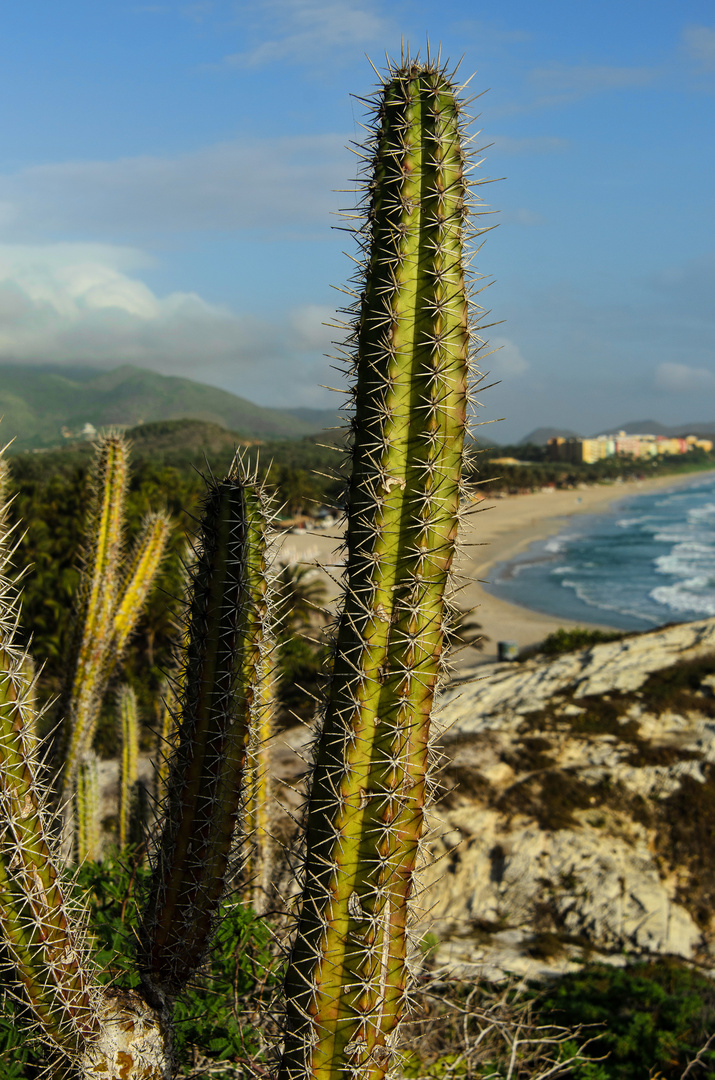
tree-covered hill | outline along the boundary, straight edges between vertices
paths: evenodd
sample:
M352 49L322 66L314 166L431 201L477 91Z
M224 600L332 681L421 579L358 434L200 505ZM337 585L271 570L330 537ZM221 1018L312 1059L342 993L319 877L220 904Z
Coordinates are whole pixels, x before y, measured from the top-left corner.
M318 431L335 423L335 413L330 410L284 410L262 407L226 391L184 378L166 376L128 365L105 371L90 368L49 365L32 367L16 364L0 364L0 410L3 440L15 439L12 452L29 448L57 446L81 435L85 425L133 427L142 423L189 418L217 425L239 433L243 439L297 438Z

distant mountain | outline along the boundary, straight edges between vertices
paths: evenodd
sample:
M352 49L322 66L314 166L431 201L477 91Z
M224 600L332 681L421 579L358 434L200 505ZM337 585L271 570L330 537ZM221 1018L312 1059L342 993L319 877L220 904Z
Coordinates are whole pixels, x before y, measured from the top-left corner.
M600 431L596 434L614 434L621 430L629 434L648 434L661 435L665 437L681 437L693 434L700 437L712 437L715 433L715 421L686 423L668 426L653 420L641 420L634 422L630 422Z
M581 438L581 436L571 430L547 427L543 427L536 429L519 441L518 445L546 445L549 439L557 437L568 438Z
M13 450L57 446L74 436L81 436L86 424L98 429L112 425L132 427L147 422L188 418L219 425L248 439L295 438L314 433L337 423L337 413L332 410L295 409L283 410L258 406L229 392L184 378L165 376L129 365L107 371L73 366L0 364L0 436L4 442L14 437Z
M715 437L715 422L704 422L688 423L668 426L650 419L646 419L622 424L599 430L588 437L592 438L602 434L611 435L623 430L626 434L650 434L671 437L685 436L690 434L706 438ZM556 437L579 439L585 437L571 430L547 427L536 429L523 438L517 445L546 445L549 439Z

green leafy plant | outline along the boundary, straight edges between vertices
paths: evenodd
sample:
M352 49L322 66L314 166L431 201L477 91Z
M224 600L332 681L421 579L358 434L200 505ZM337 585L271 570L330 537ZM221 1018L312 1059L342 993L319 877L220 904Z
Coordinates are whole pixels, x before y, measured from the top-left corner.
M590 1056L603 1060L582 1063L573 1069L574 1080L640 1080L644 1077L659 1075L666 1080L678 1080L715 1031L715 987L708 976L674 959L664 958L621 968L603 964L589 965L582 971L562 978L545 994L538 994L537 1007L541 1019L570 1027L582 1024L591 1037ZM695 1067L692 1076L703 1076L715 1067L715 1048L710 1047L701 1056L702 1066Z

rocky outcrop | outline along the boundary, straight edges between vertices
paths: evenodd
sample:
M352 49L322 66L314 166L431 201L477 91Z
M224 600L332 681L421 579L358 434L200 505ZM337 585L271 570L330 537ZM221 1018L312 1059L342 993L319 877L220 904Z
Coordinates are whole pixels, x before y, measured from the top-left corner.
M621 962L630 954L671 953L715 967L715 619L669 627L550 659L534 658L523 663L482 666L473 672L475 681L448 688L442 703L444 779L431 847L436 860L428 871L430 921L441 943L439 959L453 964L530 972L566 969L577 959L597 952Z

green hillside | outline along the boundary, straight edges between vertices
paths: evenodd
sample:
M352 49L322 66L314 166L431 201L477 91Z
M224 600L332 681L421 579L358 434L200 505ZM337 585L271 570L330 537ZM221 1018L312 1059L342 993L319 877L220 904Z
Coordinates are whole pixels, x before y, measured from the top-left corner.
M128 365L107 372L89 368L1 364L0 369L0 414L3 418L1 431L4 442L14 437L13 451L57 446L80 434L87 423L98 429L112 425L133 427L148 422L190 418L218 425L249 439L297 438L335 424L335 414L329 410L283 410L260 407L227 391L179 377L166 376Z

